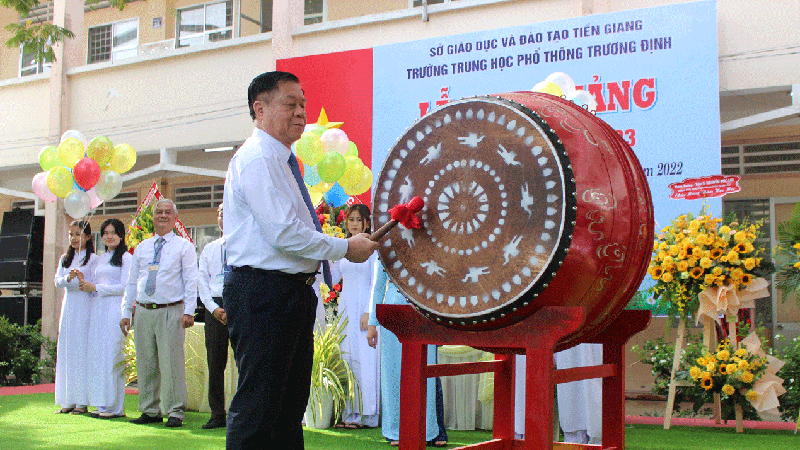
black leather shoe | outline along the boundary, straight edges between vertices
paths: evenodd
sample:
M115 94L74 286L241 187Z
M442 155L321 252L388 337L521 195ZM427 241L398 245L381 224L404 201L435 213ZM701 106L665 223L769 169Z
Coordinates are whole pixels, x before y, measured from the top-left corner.
M211 418L206 424L202 425L201 429L211 429L223 427L226 427L226 419L224 418Z
M159 423L163 422L163 417L156 417L150 416L146 414L142 414L139 418L129 420L130 423L139 424Z
M165 425L167 427L181 427L182 425L182 420L176 417L170 416L167 421Z

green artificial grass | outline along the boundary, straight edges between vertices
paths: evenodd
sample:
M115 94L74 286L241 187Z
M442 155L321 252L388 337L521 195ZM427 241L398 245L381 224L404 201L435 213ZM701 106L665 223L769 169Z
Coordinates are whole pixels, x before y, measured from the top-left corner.
M188 412L183 428L167 429L161 424L138 425L130 424L128 420L139 416L136 396L127 395L125 406L128 417L109 420L95 419L85 415L80 416L53 414L58 408L52 394L31 394L27 395L0 396L0 450L56 449L61 450L96 449L123 450L180 449L184 450L225 449L225 429L203 430L199 428L210 418L208 413ZM667 450L688 449L719 450L779 450L800 448L800 435L795 435L790 431L747 430L744 434L738 434L732 429L676 426L669 430L649 425L629 425L626 429L626 449L631 450ZM333 450L390 449L379 429L359 430L343 430L337 429L319 430L305 429L305 447L309 450ZM491 431L450 431L448 449L491 439Z

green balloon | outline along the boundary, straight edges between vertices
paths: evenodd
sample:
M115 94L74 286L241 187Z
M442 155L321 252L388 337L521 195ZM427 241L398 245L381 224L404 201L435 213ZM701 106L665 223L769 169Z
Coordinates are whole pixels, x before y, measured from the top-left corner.
M328 183L334 183L342 176L346 168L346 162L344 157L339 153L334 151L325 153L317 166L320 177L322 180Z
M312 132L304 132L298 141L296 141L294 145L297 156L305 165L313 166L319 162L323 155L323 144L319 136Z
M353 141L349 141L348 148L345 154L345 156L358 156L358 150L355 143Z
M48 146L42 148L39 154L39 163L43 171L48 171L53 168L62 164L58 154L58 150L56 146Z

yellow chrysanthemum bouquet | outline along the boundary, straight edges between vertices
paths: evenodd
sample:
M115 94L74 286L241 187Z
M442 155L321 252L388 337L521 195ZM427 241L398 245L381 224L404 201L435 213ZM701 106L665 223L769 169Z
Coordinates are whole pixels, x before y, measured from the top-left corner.
M689 376L694 382L696 387L702 389L697 391L698 397L706 403L711 403L713 399L711 394L720 392L722 400L730 400L743 405L745 400L754 404L759 398L759 393L752 388L766 371L768 364L767 359L744 348L733 348L727 340L719 344L714 354L704 348L704 354L693 361L689 360L684 362L688 369Z
M771 264L763 259L764 249L755 242L759 235L760 224L715 218L709 215L705 206L697 217L689 214L678 217L660 231L654 243L652 257L648 270L649 275L656 281L651 289L655 300L673 317L686 319L688 315L698 316L706 314L716 320L719 314L735 314L745 301L765 293L766 281L760 278L771 271ZM749 290L753 290L752 295L743 295Z

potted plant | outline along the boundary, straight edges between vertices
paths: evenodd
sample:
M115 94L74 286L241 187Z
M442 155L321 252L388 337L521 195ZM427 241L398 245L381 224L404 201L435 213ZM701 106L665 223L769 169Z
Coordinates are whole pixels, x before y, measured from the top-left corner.
M339 316L335 316L332 322L327 325L324 330L314 329L314 346L313 363L309 401L305 417L306 426L321 429L327 428L331 425L333 417L339 418L346 403L361 402L360 395L354 375L347 361L343 359L340 345L344 338L343 332L348 322L347 318L343 319Z

